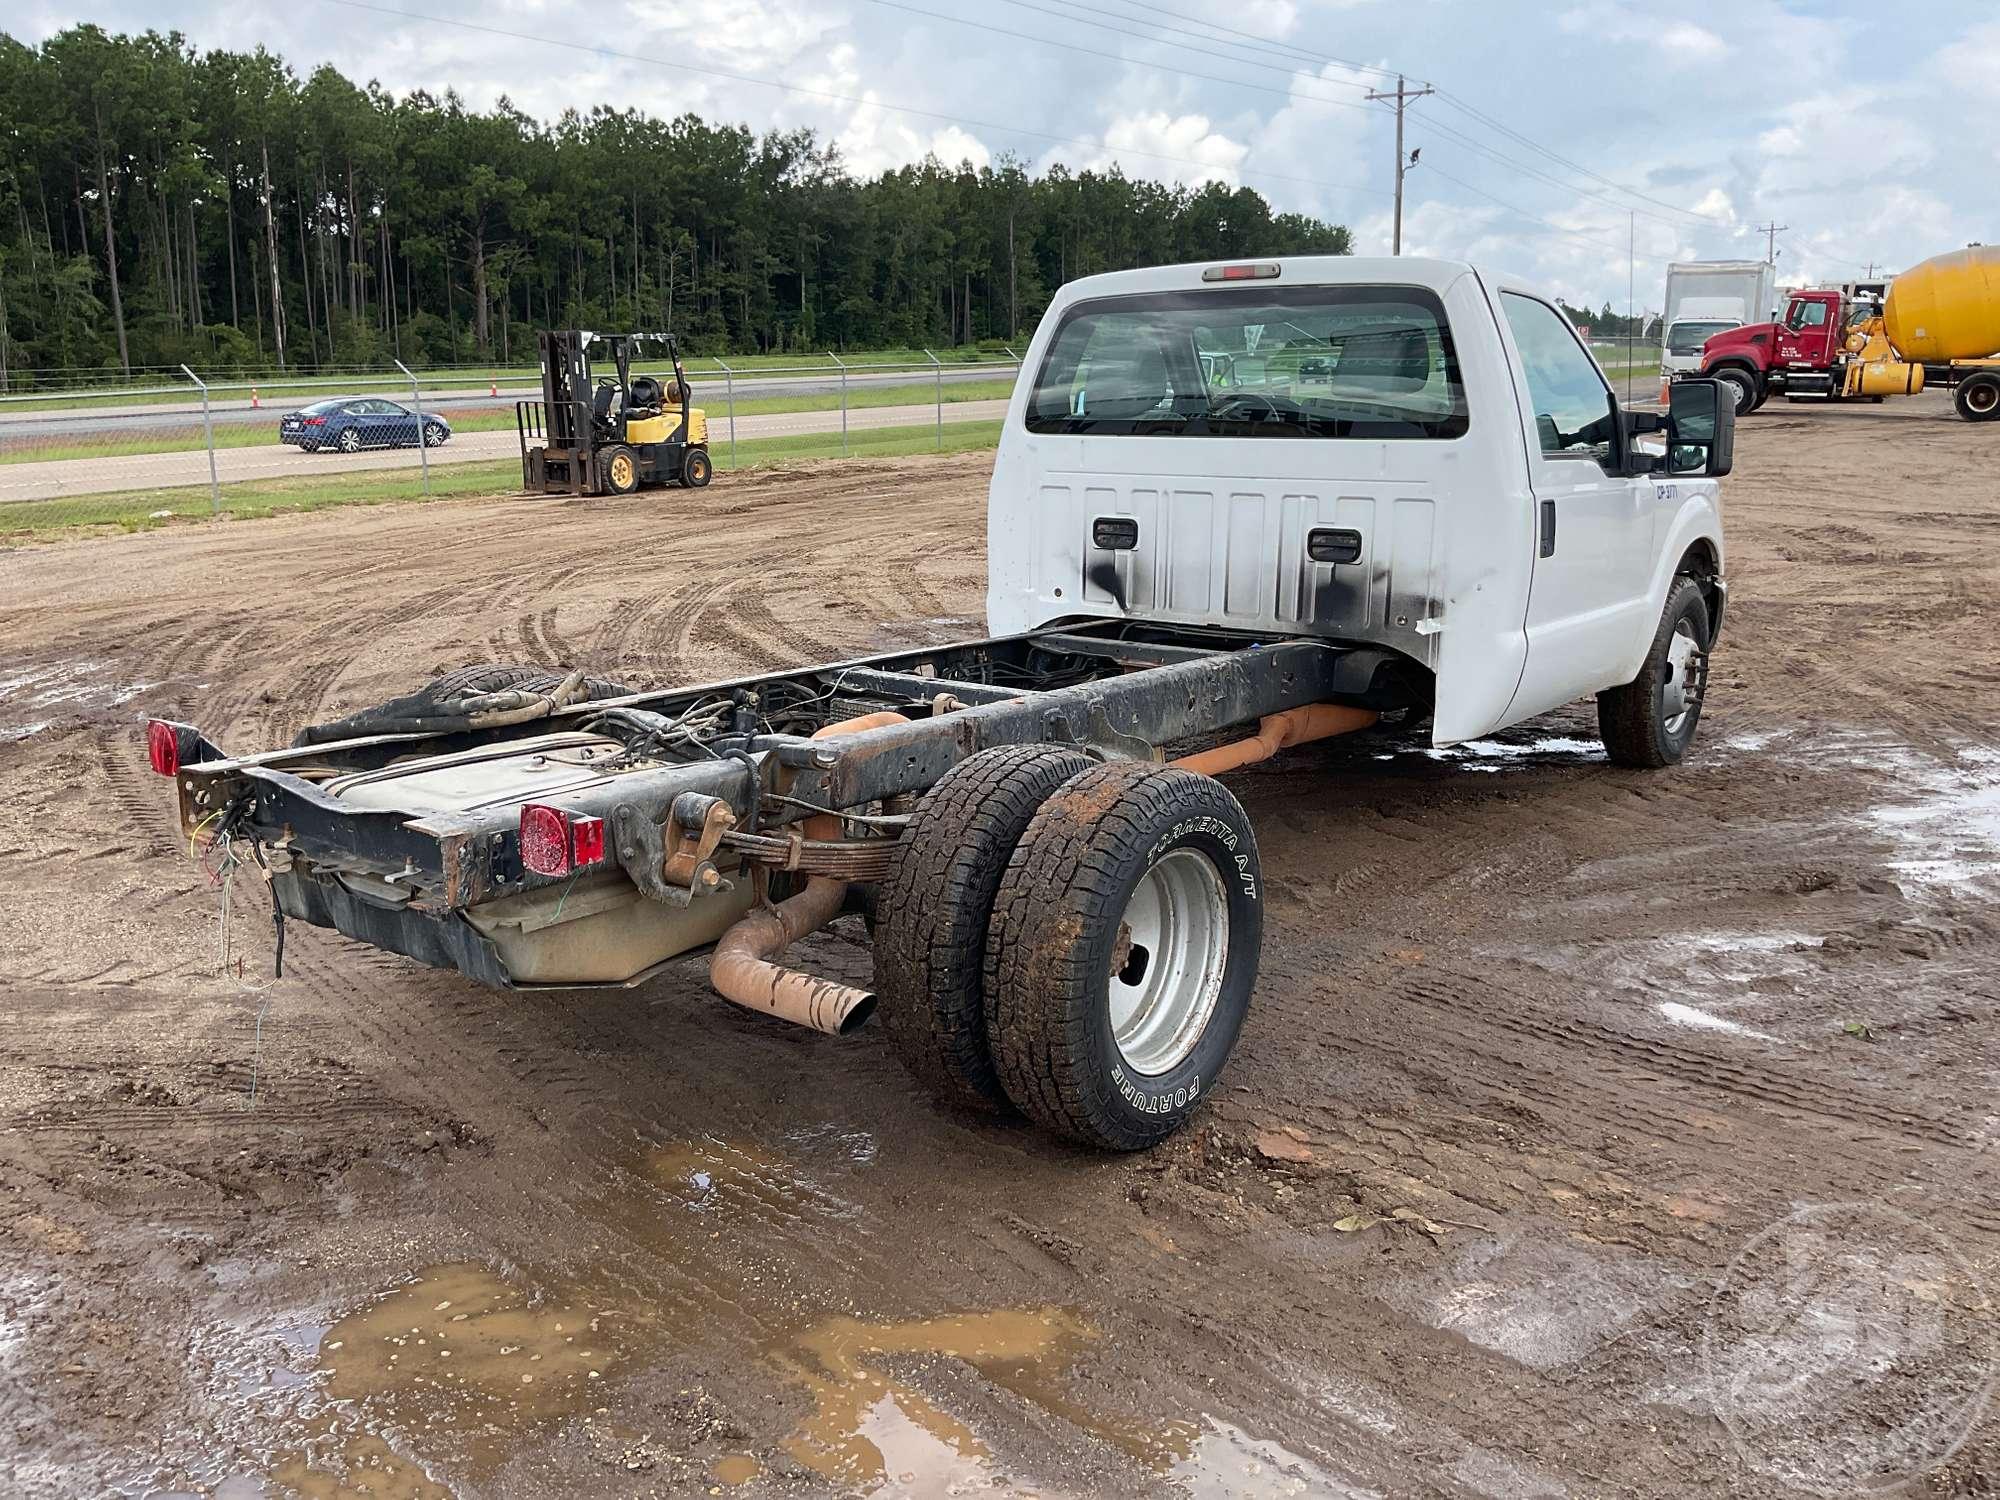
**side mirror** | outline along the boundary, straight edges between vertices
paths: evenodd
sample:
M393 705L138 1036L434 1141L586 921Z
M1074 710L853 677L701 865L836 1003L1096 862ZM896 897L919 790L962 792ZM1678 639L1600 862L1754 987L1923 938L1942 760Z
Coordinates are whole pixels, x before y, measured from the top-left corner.
M1734 394L1720 382L1712 380L1681 380L1669 386L1669 410L1666 423L1667 439L1666 473L1718 477L1727 475L1733 466L1735 411Z

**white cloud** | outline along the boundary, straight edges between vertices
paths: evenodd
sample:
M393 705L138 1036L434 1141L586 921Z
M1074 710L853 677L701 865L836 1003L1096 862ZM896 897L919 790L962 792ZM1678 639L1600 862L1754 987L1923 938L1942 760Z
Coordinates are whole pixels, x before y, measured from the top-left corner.
M1057 148L1046 153L1044 163L1060 160L1077 169L1106 170L1117 164L1129 175L1175 179L1194 186L1211 181L1234 185L1249 147L1215 130L1206 115L1194 113L1174 115L1161 110L1136 114L1119 114L1105 127L1093 149Z
M1558 27L1567 33L1615 43L1632 44L1641 54L1675 66L1707 65L1722 61L1733 49L1718 33L1684 19L1662 19L1651 10L1638 10L1606 0L1576 6L1558 17Z

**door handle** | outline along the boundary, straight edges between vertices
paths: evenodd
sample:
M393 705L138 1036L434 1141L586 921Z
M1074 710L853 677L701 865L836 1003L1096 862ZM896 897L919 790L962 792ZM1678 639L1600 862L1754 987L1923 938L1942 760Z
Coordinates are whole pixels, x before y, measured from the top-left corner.
M1131 550L1137 547L1139 539L1139 527L1137 519L1120 517L1099 517L1092 522L1092 546L1102 550Z
M1556 548L1557 519L1555 502L1551 499L1544 499L1540 501L1539 520L1539 557L1546 558L1554 555Z
M1359 561L1362 553L1363 539L1361 532L1350 528L1315 528L1308 532L1307 551L1311 561L1336 564L1351 564Z

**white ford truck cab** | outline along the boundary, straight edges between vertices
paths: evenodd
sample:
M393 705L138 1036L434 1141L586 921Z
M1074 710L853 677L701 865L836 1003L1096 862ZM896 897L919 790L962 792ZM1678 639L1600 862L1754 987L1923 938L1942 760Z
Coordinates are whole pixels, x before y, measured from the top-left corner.
M1396 653L1441 745L1476 737L1590 693L1612 694L1644 677L1653 654L1666 677L1662 724L1699 699L1701 663L1719 628L1726 591L1717 477L1729 469L1734 415L1715 408L1713 390L1675 387L1672 417L1620 410L1608 381L1551 298L1528 283L1456 261L1332 257L1126 271L1071 282L1060 291L1032 343L1005 422L989 503L989 626L997 634L1031 629L1059 619L1123 616L1382 645ZM1656 725L1629 748L1650 764L1678 758L1686 744ZM1683 579L1701 600L1700 619L1666 620ZM1673 427L1667 452L1634 440Z
M1680 760L1694 737L1725 594L1716 477L1729 469L1734 411L1714 381L1675 383L1670 413L1625 412L1556 306L1529 286L1457 263L1308 259L1134 271L1068 285L1042 321L1011 403L989 493L991 635L692 686L644 688L517 664L479 664L302 734L291 748L232 757L190 723L149 724L148 757L176 785L182 828L230 870L248 859L268 876L281 960L284 921L303 920L495 986L623 988L703 951L714 990L739 1006L840 1035L880 1010L892 1049L939 1096L988 1110L1017 1110L1069 1138L1112 1149L1144 1148L1183 1126L1214 1089L1250 1006L1262 946L1264 881L1251 820L1219 776L1311 739L1430 721L1436 743L1465 740L1592 692L1611 760L1656 768ZM872 989L780 964L786 948L858 906L874 916Z

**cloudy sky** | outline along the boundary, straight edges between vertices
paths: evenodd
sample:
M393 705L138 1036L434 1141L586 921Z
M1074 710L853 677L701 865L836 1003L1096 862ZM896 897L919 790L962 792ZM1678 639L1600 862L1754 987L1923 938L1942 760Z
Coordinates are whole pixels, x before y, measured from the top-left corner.
M1625 307L1629 242L1635 242L1638 305L1657 309L1666 260L1762 255L1766 238L1751 226L1778 222L1781 281L1846 279L2000 234L2000 130L1964 128L2000 103L2000 7L1986 0L1685 0L1658 5L1625 0L1175 0L365 0L0 0L0 27L28 41L83 18L113 29L178 28L198 46L271 47L304 72L322 61L395 90L450 87L480 106L504 96L541 117L600 102L774 126L810 125L837 140L856 173L922 157L1122 166L1132 174L1251 184L1277 204L1351 224L1363 253L1389 249L1393 116L1364 96L1401 70L1440 91L1410 107L1406 144L1422 154L1409 180L1405 252L1471 257L1532 274L1573 300Z

